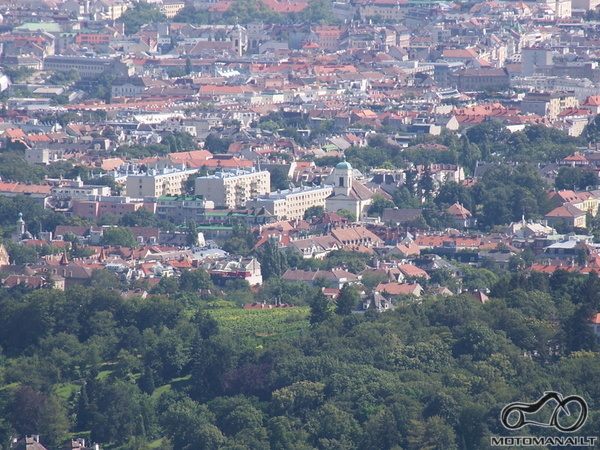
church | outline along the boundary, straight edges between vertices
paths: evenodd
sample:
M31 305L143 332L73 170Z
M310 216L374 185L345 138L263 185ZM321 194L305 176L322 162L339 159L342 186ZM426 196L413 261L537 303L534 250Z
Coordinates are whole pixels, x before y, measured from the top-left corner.
M361 183L353 179L353 168L345 159L337 164L333 172L333 181L334 189L332 195L326 199L326 210L330 212L336 212L343 209L351 211L356 215L357 220L361 220L365 217L372 202L374 193Z

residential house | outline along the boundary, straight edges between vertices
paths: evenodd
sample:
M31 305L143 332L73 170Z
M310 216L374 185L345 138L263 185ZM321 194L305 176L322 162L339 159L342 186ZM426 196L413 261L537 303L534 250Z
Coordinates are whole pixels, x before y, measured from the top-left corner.
M330 271L322 270L317 270L315 271L309 270L289 269L282 275L281 279L288 282L304 282L313 285L317 282L324 281L330 284L335 288L340 289L347 283L355 283L360 281L360 277L344 270L335 269Z
M550 226L567 226L577 228L585 228L587 224L586 212L567 202L565 205L558 207L547 213L544 218Z
M387 283L381 283L375 288L375 292L386 294L392 297L397 297L403 295L412 295L416 297L420 297L424 293L424 289L422 287L419 283L408 283L391 282Z
M452 216L454 222L458 228L471 228L477 225L477 219L473 217L471 212L465 208L458 202L449 207L446 211Z

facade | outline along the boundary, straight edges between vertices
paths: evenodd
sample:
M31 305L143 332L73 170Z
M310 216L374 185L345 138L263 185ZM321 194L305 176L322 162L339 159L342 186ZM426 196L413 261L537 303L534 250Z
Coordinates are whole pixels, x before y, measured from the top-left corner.
M333 174L334 186L332 195L326 199L326 211L335 212L343 209L348 210L353 212L359 221L366 216L368 208L372 202L373 192L363 185L353 180L352 174L353 170L350 164L345 161L341 161L335 168Z
M211 278L215 284L222 285L231 280L246 280L252 286L261 285L263 281L262 276L261 266L257 259L253 257L249 258L230 261L220 261L216 263L208 269Z
M561 225L565 225L578 228L585 228L587 223L586 212L568 203L556 208L551 211L544 217L548 224L552 226Z
M258 209L263 208L279 220L283 220L302 219L306 210L311 207L316 206L321 206L325 207L327 199L333 192L333 186L326 185L321 187L311 188L305 186L278 192L272 192L252 200L247 203L247 207L252 207Z
M75 180L47 180L48 184L54 184L53 181L57 183L52 187L51 194L53 200L62 201L69 201L75 199L86 199L90 196L102 196L109 197L111 194L111 190L109 186L103 185L84 185L83 181L79 178Z
M183 185L190 175L197 173L197 169L181 170L173 168L165 168L160 170L152 169L145 173L128 175L126 181L126 192L128 196L137 198L150 197L159 197L167 195L172 196L178 196L182 194Z
M451 84L462 90L498 89L508 88L510 81L508 74L505 69L462 69L456 71L450 76Z
M552 120L556 119L560 112L568 108L574 108L578 106L577 98L571 93L528 93L521 103L521 112L536 114L542 117L546 116Z
M167 18L171 19L176 16L178 12L182 10L186 6L186 2L182 0L163 0L161 7L161 12L163 12Z
M213 202L209 202L201 196L196 196L192 197L186 196L162 196L157 199L156 209L156 213L159 218L173 222L178 224L183 223L187 223L193 220L198 223L204 220L207 204L209 208L214 206Z
M213 175L198 177L195 182L195 192L203 196L206 200L214 202L214 206L224 206L231 209L244 207L249 200L258 198L260 196L269 193L270 189L270 173L267 171L256 171L252 168L245 170L241 169L233 171L223 172L218 172Z
M143 199L139 199L120 196L99 196L86 199L77 199L73 200L72 210L73 214L92 220L99 218L107 214L112 214L121 216L130 212L134 212L143 207L147 209L151 212L155 211L156 203Z
M75 69L80 74L81 78L92 78L100 75L106 72L119 76L124 77L132 75L127 65L115 59L72 56L63 56L58 55L54 56L49 56L44 59L44 70L55 71L68 72Z

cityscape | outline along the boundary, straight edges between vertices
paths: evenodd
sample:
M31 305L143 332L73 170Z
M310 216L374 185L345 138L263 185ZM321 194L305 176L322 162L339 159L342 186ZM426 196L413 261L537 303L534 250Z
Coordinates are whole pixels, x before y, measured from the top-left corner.
M600 431L600 0L498 1L376 0L0 0L0 450L217 450L385 450L595 447ZM557 409L539 413L547 402Z

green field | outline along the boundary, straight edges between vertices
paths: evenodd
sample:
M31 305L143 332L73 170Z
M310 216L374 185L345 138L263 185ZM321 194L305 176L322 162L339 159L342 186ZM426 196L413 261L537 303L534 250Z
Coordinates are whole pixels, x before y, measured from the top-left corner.
M234 334L247 334L259 336L269 336L281 334L285 334L297 332L302 329L308 328L309 324L308 318L309 312L309 307L299 307L297 308L267 309L254 310L234 309L217 309L208 311L211 316L218 322L220 328L224 331Z

